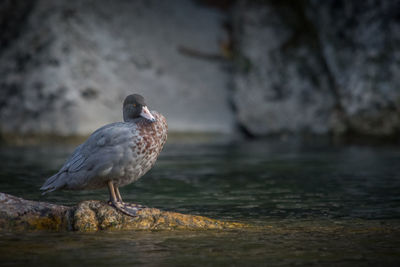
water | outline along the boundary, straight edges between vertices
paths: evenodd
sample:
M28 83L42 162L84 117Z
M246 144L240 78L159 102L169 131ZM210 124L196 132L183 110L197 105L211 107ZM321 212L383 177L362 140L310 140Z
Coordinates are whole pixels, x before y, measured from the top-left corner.
M20 233L0 233L0 265L58 265L75 266L79 264L103 266L114 264L125 266L136 264L155 266L176 265L184 266L199 265L355 265L398 265L400 261L400 153L399 147L381 146L334 145L325 142L300 142L296 140L278 141L274 140L233 142L220 140L212 142L169 142L154 168L143 179L122 189L121 193L125 200L163 209L249 223L260 227L252 230L238 231L154 231L83 233L48 233L42 232ZM6 146L0 147L0 191L29 199L71 205L86 199L108 200L108 190L72 192L56 192L42 197L38 190L44 180L58 170L75 146L69 145L18 147Z

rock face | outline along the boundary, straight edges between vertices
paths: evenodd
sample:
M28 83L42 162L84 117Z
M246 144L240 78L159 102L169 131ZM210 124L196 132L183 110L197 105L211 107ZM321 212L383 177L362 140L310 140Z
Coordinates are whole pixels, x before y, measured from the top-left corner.
M170 131L231 132L233 124L233 116L228 105L228 93L226 87L228 76L222 69L221 62L191 57L180 52L179 47L184 47L210 54L220 54L218 41L224 34L220 24L224 16L216 9L203 8L192 1L123 1L38 0L29 4L11 4L7 2L1 4L0 13L12 12L24 17L16 25L12 24L13 16L4 19L9 25L0 37L9 43L0 50L0 128L3 133L29 133L67 135L89 134L101 125L122 120L122 102L126 95L137 92L144 95L150 108L161 112L167 117Z
M301 29L309 24L301 14L290 6L269 4L255 4L251 1L240 1L235 9L234 24L237 48L239 52L237 60L237 72L234 78L235 90L234 99L237 109L238 120L252 135L262 135L274 133L308 131L318 133L327 133L332 126L335 107L335 99L330 87L329 78L321 67L322 60L318 45L306 31L310 29Z
M399 46L400 38L399 1L346 1L342 0L328 1L253 1L240 0L234 10L234 34L238 51L236 63L237 72L234 78L235 91L234 96L238 120L251 134L258 135L287 132L336 133L353 133L382 136L398 134L400 127L400 82L396 76L400 69L400 53Z
M66 230L83 232L103 230L168 230L177 229L196 230L219 229L239 229L247 227L245 224L230 222L225 222L201 216L188 215L172 212L167 212L152 208L146 208L138 212L138 217L132 217L125 215L103 202L97 201L86 201L79 203L77 207L69 207L40 202L26 200L2 193L0 193L0 230L46 230L61 231Z
M238 123L250 134L256 136L285 133L342 134L350 133L375 136L398 136L400 129L400 80L396 77L400 70L400 2L372 0L360 1L332 0L277 1L271 0L261 1L241 0L233 1L141 0L137 1L75 0L38 0L34 1L4 1L0 3L0 134L25 134L86 135L102 125L121 120L121 103L126 95L136 92L144 95L150 107L166 115L171 131L217 132L232 133ZM217 6L230 6L232 13L201 4L212 3Z
M321 51L328 70L334 82L332 85L337 93L337 97L345 117L345 124L348 130L357 133L381 136L399 134L400 126L400 81L398 77L400 70L400 52L399 48L400 40L400 1L353 1L337 0L335 1L312 1L306 11L317 30L321 45Z

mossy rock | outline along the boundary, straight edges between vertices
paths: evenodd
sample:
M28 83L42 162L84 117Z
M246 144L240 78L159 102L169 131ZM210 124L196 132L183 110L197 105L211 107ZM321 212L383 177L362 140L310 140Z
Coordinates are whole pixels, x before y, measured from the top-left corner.
M173 212L163 211L153 208L146 208L138 212L138 216L134 217L128 216L118 211L104 202L91 200L81 202L75 207L69 207L42 202L25 200L8 194L0 193L0 229L7 230L34 230L69 231L90 232L102 230L171 230L175 229L196 230L221 229L240 229L248 227L247 225L240 223L222 221L201 216L184 214Z

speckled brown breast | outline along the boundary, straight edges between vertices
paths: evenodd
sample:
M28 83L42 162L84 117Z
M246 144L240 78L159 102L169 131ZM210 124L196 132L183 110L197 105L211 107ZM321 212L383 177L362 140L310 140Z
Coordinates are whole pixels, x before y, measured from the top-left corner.
M155 154L159 154L163 147L167 139L167 125L165 117L158 113L153 111L152 113L156 120L156 122L151 122L147 120L142 120L137 123L137 129L139 134L142 138L135 141L136 144L139 149L137 153L139 154L144 154L149 157Z
M133 155L136 155L135 165L133 170L125 172L131 177L122 177L115 179L117 184L121 186L134 182L150 170L155 163L167 139L167 133L168 129L165 117L158 113L159 112L151 111L157 122L152 122L142 119L136 123L136 130L134 138L134 145L131 147Z

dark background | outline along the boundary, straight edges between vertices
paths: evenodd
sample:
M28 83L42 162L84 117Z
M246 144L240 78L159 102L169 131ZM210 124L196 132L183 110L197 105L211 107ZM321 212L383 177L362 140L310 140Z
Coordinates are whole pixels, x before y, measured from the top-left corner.
M121 119L121 103L126 95L137 92L144 95L150 107L162 112L167 117L171 132L214 132L252 136L302 134L382 138L386 140L397 141L400 128L400 82L398 76L400 69L400 1L347 1L343 0L259 1L186 1L182 0L164 1L153 0L149 1L77 1L30 0L26 1L0 1L0 133L5 141L17 136L57 136L88 135L99 126Z

